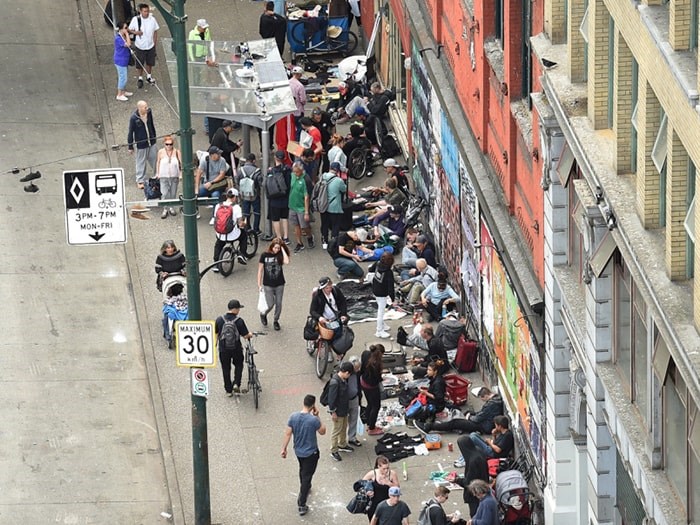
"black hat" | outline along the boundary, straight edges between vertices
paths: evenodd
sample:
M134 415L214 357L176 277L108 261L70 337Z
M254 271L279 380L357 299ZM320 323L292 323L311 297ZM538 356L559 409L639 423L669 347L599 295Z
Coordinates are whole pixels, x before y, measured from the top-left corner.
M219 155L224 152L219 148L216 146L212 146L208 149L208 153L211 155L212 154L219 154Z
M274 155L275 157L276 158L280 160L284 160L286 155L284 151L280 150L277 150Z
M228 305L228 309L230 310L235 309L239 309L244 307L237 299L233 299L229 301Z
M332 280L328 277L322 277L318 282L320 287L324 287L328 285L331 281Z
M354 370L354 366L351 362L347 361L345 361L341 364L340 368L340 372L348 372L352 373Z

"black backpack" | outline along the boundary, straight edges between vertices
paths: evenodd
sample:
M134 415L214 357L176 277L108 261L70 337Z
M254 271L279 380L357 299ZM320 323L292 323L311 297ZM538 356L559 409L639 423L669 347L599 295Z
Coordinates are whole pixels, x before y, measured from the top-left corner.
M320 404L323 406L328 406L329 402L328 398L329 392L329 388L332 378L331 378L325 384L319 399Z
M281 198L286 196L289 189L286 180L286 176L285 169L280 167L281 168L272 168L268 173L265 182L266 191L269 198Z
M223 318L224 322L223 326L219 335L219 343L224 345L229 350L234 348L240 341L240 335L236 324L237 316L230 320Z

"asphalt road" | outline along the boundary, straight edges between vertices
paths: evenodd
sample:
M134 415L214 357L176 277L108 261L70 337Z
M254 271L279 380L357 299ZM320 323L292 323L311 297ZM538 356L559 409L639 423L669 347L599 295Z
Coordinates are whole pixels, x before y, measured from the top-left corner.
M5 298L7 322L0 347L1 385L5 394L0 437L0 523L92 523L147 524L167 522L161 513L171 514L173 523L194 523L189 371L175 366L175 356L160 337L161 297L154 285L154 261L163 240L172 239L184 249L184 232L181 217L162 220L157 212L147 220L130 219L127 245L71 248L65 242L62 170L124 167L128 200L141 198L133 181L133 160L124 147L112 152L111 145L125 144L128 118L140 97L153 109L158 134L178 130L174 98L164 66L155 68L158 88L137 89L132 75L127 89L136 92L130 103L116 102L116 73L111 61L112 33L102 19L100 1L86 0L71 3L36 0L33 14L24 7L1 0L8 29L0 41L4 73L0 78L0 171L40 164L39 194L24 193L16 175L6 173L0 196L3 209L0 296ZM309 503L311 510L303 519L296 514L297 462L278 456L288 414L299 409L305 393L320 394L323 383L317 379L300 335L312 288L320 276L335 274L332 261L319 247L294 256L285 271L287 279L281 329L257 340L264 392L257 412L248 396L225 397L219 368L211 370L211 394L207 402L212 524L365 523L366 517L349 515L345 509L353 482L373 467L373 437L363 436L364 446L335 464L328 455L330 435L320 438L322 454ZM247 306L241 313L252 329L258 329L256 263L237 265L229 279L209 272L201 284L203 318L213 320L233 297ZM215 39L238 40L257 38L257 21L263 3L244 0L190 0L188 30L199 17L209 19ZM409 478L402 486L415 522L421 501L433 494L428 472L450 466L456 455L444 450L407 460ZM199 222L199 250L202 266L211 262L214 236L204 216ZM374 323L356 325L355 354L373 340ZM195 119L195 150L206 146L199 119ZM466 511L458 492L446 506Z

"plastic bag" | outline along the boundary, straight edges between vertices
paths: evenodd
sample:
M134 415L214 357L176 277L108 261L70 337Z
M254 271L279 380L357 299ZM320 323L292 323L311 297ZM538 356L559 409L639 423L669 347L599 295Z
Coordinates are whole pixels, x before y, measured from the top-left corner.
M363 422L361 417L358 417L357 422L356 435L360 436L364 435L365 430L365 426Z
M261 290L259 294L259 298L257 307L259 312L262 314L266 314L268 312L269 308L267 304L266 298L264 290Z

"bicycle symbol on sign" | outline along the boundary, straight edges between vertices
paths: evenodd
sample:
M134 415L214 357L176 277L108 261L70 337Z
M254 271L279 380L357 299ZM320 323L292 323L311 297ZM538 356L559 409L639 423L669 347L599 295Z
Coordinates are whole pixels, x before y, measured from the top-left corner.
M116 206L116 201L110 198L104 198L98 203L98 207L102 209L111 208L115 208Z

